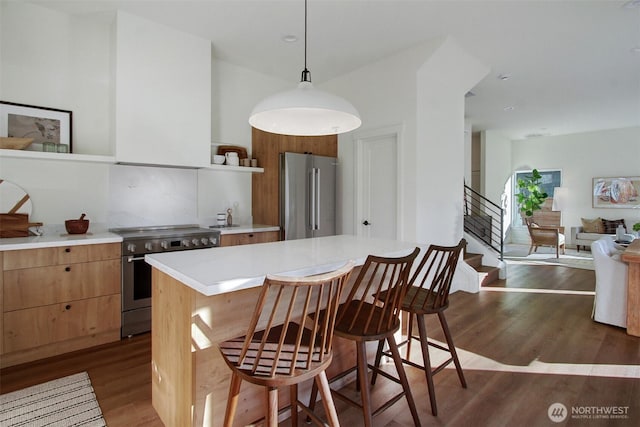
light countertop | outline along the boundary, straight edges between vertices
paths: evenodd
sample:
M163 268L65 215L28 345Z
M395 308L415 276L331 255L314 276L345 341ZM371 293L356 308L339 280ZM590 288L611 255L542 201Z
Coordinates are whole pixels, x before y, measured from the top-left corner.
M0 251L13 250L18 250L42 248L93 244L114 243L118 243L122 242L122 237L116 234L109 232L106 226L99 224L95 224L91 223L86 234L68 234L65 229L64 225L44 226L39 229L44 233L40 236L34 236L10 238L0 238Z
M408 254L418 245L414 243L391 240L361 238L349 235L334 236L238 246L212 248L193 251L181 251L146 255L145 259L147 263L206 296L215 295L260 286L267 274L299 276L323 273L336 269L349 260L354 260L357 265L362 265L369 254L384 256L399 256Z
M119 243L123 240L121 236L108 231L109 227L103 224L97 224L91 223L88 232L84 234L71 235L67 233L64 225L46 225L38 229L44 233L40 236L34 236L11 238L0 238L0 251L67 246L92 244L113 243ZM209 228L203 225L202 228L214 230L219 230L223 234L232 234L273 231L279 231L279 227L259 224L252 224L248 225L235 225L231 227L219 228Z

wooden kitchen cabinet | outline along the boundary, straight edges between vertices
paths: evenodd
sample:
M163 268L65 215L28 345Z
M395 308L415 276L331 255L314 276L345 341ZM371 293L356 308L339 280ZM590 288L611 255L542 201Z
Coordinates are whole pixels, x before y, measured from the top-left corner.
M280 235L280 231L267 231L265 232L253 232L247 233L225 234L221 235L220 244L222 246L232 246L259 243L275 242L279 240Z
M5 251L1 256L3 269L0 281L1 288L2 316L1 326L3 330L1 367L10 366L114 341L120 340L121 308L121 251L119 242L106 244L85 245Z
M264 174L252 174L252 214L254 223L276 225L280 223L279 200L279 155L284 152L303 153L309 153L322 156L337 157L337 135L315 136L296 136L273 134L252 128L252 157L258 159L258 163L264 170Z

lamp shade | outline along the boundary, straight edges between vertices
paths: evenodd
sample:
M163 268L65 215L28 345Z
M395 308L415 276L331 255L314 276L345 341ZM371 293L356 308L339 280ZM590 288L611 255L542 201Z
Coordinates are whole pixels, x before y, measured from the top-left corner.
M568 195L568 189L565 187L555 187L554 192L552 206L552 211L562 211L564 206L566 206L567 199Z
M249 121L250 125L258 129L272 133L289 135L308 136L330 135L347 132L358 128L361 124L360 116L352 104L342 98L326 92L315 89L310 81L301 81L296 89L280 92L266 98L257 104L250 115Z

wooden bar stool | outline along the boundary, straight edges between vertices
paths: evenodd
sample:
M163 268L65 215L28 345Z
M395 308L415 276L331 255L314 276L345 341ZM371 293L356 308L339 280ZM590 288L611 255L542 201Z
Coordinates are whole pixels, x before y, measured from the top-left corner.
M455 365L459 379L463 388L467 386L448 325L444 313L448 305L448 299L452 281L460 255L466 246L466 241L462 238L458 245L450 247L431 245L418 265L413 274L410 281L411 286L405 296L402 305L402 310L409 314L408 330L407 339L397 345L401 347L407 345L406 358L402 359L404 363L425 371L432 413L436 417L437 409L433 379L433 375L441 371L453 361ZM448 348L428 340L425 322L425 316L431 314L437 314L446 339ZM428 345L450 353L450 358L434 369L431 368ZM421 345L423 366L409 360L412 340L418 340ZM379 367L382 354L391 355L389 351L383 351L384 342L380 341L376 358L375 365ZM415 318L420 336L413 336L413 322ZM375 381L375 372L372 381Z
M320 389L325 411L331 426L339 426L325 371L332 360L333 329L342 292L354 266L352 261L334 272L306 277L291 277L267 276L246 335L220 343L219 348L225 361L232 371L231 381L226 409L224 426L232 426L238 402L240 387L243 380L265 387L267 392L266 425L278 426L278 387L290 386L291 424L297 426L298 408L302 409L311 419L321 424L320 419L306 406L298 400L297 385L301 382L314 378L314 386ZM312 319L310 315L321 310L327 314Z
M416 427L420 423L414 402L394 336L400 325L400 306L409 285L409 276L412 263L420 251L416 248L409 256L395 258L368 256L358 275L351 291L344 302L340 305L334 335L356 342L357 365L332 378L329 382L334 382L357 369L357 386L360 393L361 401L357 402L338 390L330 390L334 396L354 406L362 408L365 427L373 426L372 418L405 396ZM402 385L403 391L398 394L374 411L372 407L368 377L368 368L377 371L385 377ZM388 342L398 374L396 378L368 363L366 352L366 342L383 340ZM310 408L314 408L317 391L314 385L311 394Z

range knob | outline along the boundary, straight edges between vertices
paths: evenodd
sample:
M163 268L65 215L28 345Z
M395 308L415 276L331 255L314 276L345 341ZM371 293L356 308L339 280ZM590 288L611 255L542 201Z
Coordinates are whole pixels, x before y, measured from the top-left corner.
M193 240L192 238L192 243L194 246L198 246L200 243L199 239L195 238Z
M129 243L127 246L127 251L131 253L134 253L136 249L136 245L132 243Z
M208 245L209 243L209 238L204 237L200 239L202 240L201 241L202 245Z
M161 241L160 244L161 248L164 249L168 249L169 245L167 241Z
M146 244L145 242L145 249L149 251L151 251L153 248L153 244L151 242L147 242Z
M182 246L185 247L190 247L192 242L187 239L186 239L182 241Z

